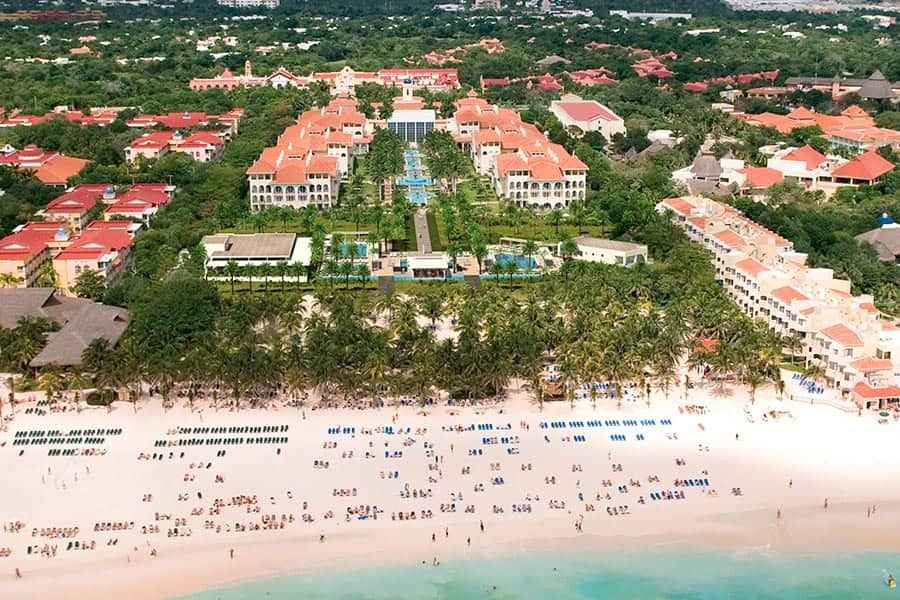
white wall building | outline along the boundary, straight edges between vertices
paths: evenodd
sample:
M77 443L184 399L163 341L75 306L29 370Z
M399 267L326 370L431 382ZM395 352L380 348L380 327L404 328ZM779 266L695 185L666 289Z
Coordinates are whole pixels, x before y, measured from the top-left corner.
M630 266L648 262L648 249L646 245L620 241L602 239L589 236L581 236L573 239L578 248L578 252L573 258L590 262L622 266Z
M231 278L226 272L227 265L233 261L240 267L282 264L309 266L311 259L311 238L297 236L291 233L264 233L262 234L218 234L203 237L201 241L207 256L205 267L208 276L215 278ZM296 274L288 278L293 281L297 281ZM306 281L305 272L300 281Z
M576 128L583 132L600 132L608 142L616 134L626 134L625 121L607 107L593 100L583 100L577 96L567 95L562 98L551 102L550 110L565 128Z
M827 386L864 407L879 407L900 402L900 389L894 383L900 376L900 325L878 311L870 295L852 296L850 281L835 278L832 269L811 268L806 265L807 255L795 251L791 242L755 223L730 206L700 197L666 199L657 206L659 210L673 213L675 223L682 227L691 239L701 244L712 253L717 279L747 315L763 320L782 335L796 337L802 343L798 355L823 367Z

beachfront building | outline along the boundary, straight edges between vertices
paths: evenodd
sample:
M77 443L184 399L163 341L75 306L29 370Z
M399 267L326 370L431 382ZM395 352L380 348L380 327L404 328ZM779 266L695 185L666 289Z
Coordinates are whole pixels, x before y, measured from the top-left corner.
M453 136L459 146L469 154L478 173L490 177L497 194L510 200L518 206L547 209L567 207L573 200L583 200L586 192L587 165L566 151L561 145L553 143L533 124L523 122L519 114L513 110L490 104L472 91L463 99L457 101L454 116L442 124Z
M294 233L233 234L229 233L206 236L201 240L206 256L205 269L208 277L222 280L229 279L228 264L233 263L242 268L277 264L309 266L311 261L311 238L299 237ZM293 281L298 281L296 273L289 278ZM305 283L306 279L305 272L299 279ZM242 275L236 279L243 280L251 277Z
M129 316L128 311L122 308L100 304L89 300L64 296L53 288L33 288L29 289L0 289L0 327L14 328L22 318L46 318L57 323L61 329L48 334L46 344L29 364L33 369L52 365L64 367L81 365L84 351L94 339L105 339L111 348L115 346L127 327Z
M802 347L796 352L808 361L820 364L824 370L827 386L848 399L860 383L870 387L893 382L900 371L900 327L877 310L870 295L852 296L850 281L835 278L832 269L808 267L806 255L795 251L791 242L755 223L730 206L700 197L668 198L658 205L658 210L672 213L674 222L682 227L691 239L701 244L712 253L717 279L740 307L750 316L763 320L779 333L798 339ZM858 360L891 361L882 380L868 379Z
M32 171L37 179L46 185L53 187L65 187L69 179L78 174L88 164L88 160L66 156L56 152L48 152L34 145L27 145L21 150L7 148L0 152L0 165L10 166L21 171Z
M619 134L625 135L626 131L624 120L605 106L593 100L582 100L579 96L567 95L562 98L551 102L550 109L564 127L582 134L588 132L599 132L607 140L611 140L614 135Z
M580 236L574 239L578 252L572 257L577 260L621 266L631 266L646 263L648 259L648 249L646 245L627 242L603 239L590 236ZM561 253L558 248L557 253Z
M349 173L355 156L366 153L372 138L373 127L358 109L355 100L347 98L335 98L327 106L305 112L298 117L296 124L288 127L279 137L275 146L264 149L261 155L246 171L250 187L250 204L253 211L274 206L287 206L298 208L312 205L321 210L329 209L337 201L341 178Z

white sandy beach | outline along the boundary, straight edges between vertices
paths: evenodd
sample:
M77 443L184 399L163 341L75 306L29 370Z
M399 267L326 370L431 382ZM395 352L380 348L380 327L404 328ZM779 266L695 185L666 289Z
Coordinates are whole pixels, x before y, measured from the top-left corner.
M708 407L707 414L680 413L681 391L654 392L649 408L644 402L626 403L620 410L610 401L545 404L543 413L521 393L492 408L400 408L365 410L296 410L191 410L181 405L164 413L158 400L139 405L136 414L129 405L37 416L23 413L35 404L18 405L16 418L0 436L5 485L0 514L0 549L9 548L12 555L0 559L0 598L100 598L161 599L252 578L363 565L441 561L456 557L494 556L535 546L572 548L682 542L743 548L764 545L810 550L829 548L900 550L900 423L879 424L875 415L856 416L830 407L777 399L770 388L760 391L747 419L747 395L739 388L691 390L688 403ZM96 456L47 456L52 445L12 445L17 431L122 428L95 446L107 452ZM166 435L176 427L237 427L288 426L287 432ZM156 440L213 439L243 436L245 444L154 447ZM246 444L250 437L288 437L287 443ZM41 537L41 530L75 528L68 537ZM650 493L684 493L684 499L653 500ZM772 408L791 415L763 421L761 414ZM95 531L95 523L122 523L127 528ZM456 431L474 424L493 424L493 430ZM675 485L684 479L708 480L709 485ZM617 420L619 425L588 426L586 422ZM564 421L565 428L540 427L549 421ZM337 426L353 428L353 433L327 433ZM399 520L400 513L416 512L416 520ZM384 427L407 430L410 434L385 433ZM234 506L232 499L243 496L251 502ZM76 541L93 549L66 549ZM163 459L138 460L141 453ZM406 488L418 497L401 497Z

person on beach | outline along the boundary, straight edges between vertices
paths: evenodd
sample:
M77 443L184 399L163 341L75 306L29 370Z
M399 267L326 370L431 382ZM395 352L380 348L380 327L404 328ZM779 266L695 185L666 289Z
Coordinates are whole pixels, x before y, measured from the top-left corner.
M233 560L234 556L234 550L233 548L229 550L230 558L231 559Z
M824 502L824 510L827 510L828 508L829 502L827 497Z
M22 575L20 570L17 566L15 569L15 575L17 579L21 579L22 577Z

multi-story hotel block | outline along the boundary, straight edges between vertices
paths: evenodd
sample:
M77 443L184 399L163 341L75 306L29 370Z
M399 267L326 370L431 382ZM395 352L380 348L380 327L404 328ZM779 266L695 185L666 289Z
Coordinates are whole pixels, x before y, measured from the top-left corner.
M711 252L717 279L746 314L762 320L782 335L795 337L802 343L797 354L823 367L828 387L866 407L879 407L900 402L900 388L894 384L900 367L900 325L878 312L870 295L852 295L850 281L835 278L831 269L809 267L806 263L807 256L794 250L791 242L755 223L730 206L700 197L669 198L658 205L659 210L672 212L675 222L683 228L690 238Z
M548 209L566 207L574 200L584 200L586 192L587 165L566 151L561 145L552 143L535 125L526 122L513 110L496 106L470 92L467 98L457 101L455 115L445 123L439 123L438 128L444 127L452 133L459 146L469 153L479 174L490 176L497 194L514 202L517 206Z
M299 208L311 205L319 209L328 209L337 201L341 178L349 173L354 156L366 153L371 139L366 118L358 109L354 99L336 98L323 108L307 111L298 118L296 124L289 127L279 136L275 146L267 148L246 172L249 181L251 211L280 206Z
M447 91L460 87L457 69L447 68L389 68L376 71L356 71L348 66L339 71L329 72L315 72L307 76L297 75L281 67L267 76L253 75L251 62L246 61L243 74L237 75L226 69L220 74L211 78L195 78L190 81L190 89L195 90L218 89L233 89L241 87L253 87L268 86L276 88L297 87L305 87L315 82L322 82L328 85L334 95L338 96L352 93L357 84L366 83L375 83L387 86L398 86L409 84L418 89L427 89L431 91Z

